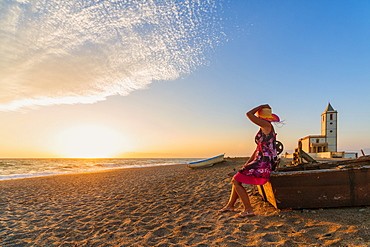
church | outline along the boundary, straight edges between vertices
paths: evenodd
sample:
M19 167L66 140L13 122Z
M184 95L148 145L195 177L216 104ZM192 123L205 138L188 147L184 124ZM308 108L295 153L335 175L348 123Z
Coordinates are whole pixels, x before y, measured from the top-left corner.
M299 139L298 143L298 147L308 154L313 158L357 158L357 152L343 152L345 151L338 152L337 148L338 124L338 113L329 102L325 110L321 115L321 135L310 135Z

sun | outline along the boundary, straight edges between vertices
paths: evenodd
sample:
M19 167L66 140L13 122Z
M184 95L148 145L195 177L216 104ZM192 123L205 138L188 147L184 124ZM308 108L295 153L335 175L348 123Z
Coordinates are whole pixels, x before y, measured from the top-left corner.
M120 132L104 126L95 124L83 124L67 128L58 134L59 148L58 152L64 157L69 158L110 158L115 157L127 149L127 144L125 139Z

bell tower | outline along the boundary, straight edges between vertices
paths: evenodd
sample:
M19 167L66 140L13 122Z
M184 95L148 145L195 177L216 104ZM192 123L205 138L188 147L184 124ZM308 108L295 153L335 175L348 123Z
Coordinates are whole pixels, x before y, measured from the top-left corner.
M328 144L328 152L337 152L337 116L338 112L332 107L330 103L329 103L325 111L321 114L322 118L321 123L321 135L326 137L326 141Z

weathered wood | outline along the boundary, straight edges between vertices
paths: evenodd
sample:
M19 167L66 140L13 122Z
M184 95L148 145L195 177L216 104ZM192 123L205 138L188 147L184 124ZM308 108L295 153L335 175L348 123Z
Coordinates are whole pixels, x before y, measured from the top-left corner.
M343 164L341 170L337 164L337 169L322 169L302 171L275 172L271 174L270 182L260 187L258 191L263 191L264 199L268 201L275 207L279 209L323 208L328 207L355 206L359 206L370 205L370 161L365 159L354 164L349 165L347 160L347 165Z
M352 167L359 166L370 165L370 156L363 156L356 159L343 160L320 163L302 163L295 166L292 166L280 167L276 169L278 172L291 171L315 170L320 169L331 169L347 167Z

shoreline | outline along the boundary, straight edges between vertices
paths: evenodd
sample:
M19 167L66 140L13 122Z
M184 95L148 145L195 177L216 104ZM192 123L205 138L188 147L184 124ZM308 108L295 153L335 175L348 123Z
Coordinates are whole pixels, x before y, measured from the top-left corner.
M47 177L59 176L68 175L76 175L94 173L107 172L119 170L132 169L144 169L154 167L178 166L187 166L187 164L186 163L182 164L178 163L180 164L164 164L158 165L156 164L144 166L120 167L122 168L108 168L100 170L86 171L82 171L80 172L74 171L62 173L54 173L43 175L33 175L27 176L30 174L16 174L13 176L25 176L23 177L18 177L10 178L0 179L0 183L3 181L19 180L26 179L40 178ZM14 175L10 175L8 176L12 176Z
M0 169L0 181L18 179L41 177L58 175L77 174L114 170L119 169L142 168L158 166L179 165L183 165L195 159L187 158L165 158L143 159L138 159L134 158L130 159L112 158L90 159L81 159L81 163L79 159L61 158L60 157L59 162L53 162L57 159L14 159L6 160L5 166ZM22 160L31 161L30 164L25 165L21 163L17 164L18 160ZM13 163L14 167L20 166L17 168L11 168L7 170L7 165ZM78 161L70 163L69 160Z
M370 207L280 211L267 202L262 201L261 197L249 186L252 204L258 216L240 219L232 217L235 213L220 214L216 212L226 204L230 191L230 178L226 175L235 168L240 168L246 159L228 159L224 162L205 169L190 169L184 165L161 166L144 168L132 168L84 173L22 179L5 180L0 182L0 206L1 210L0 225L0 246L7 246L145 246L370 246L370 238L368 234L370 227ZM242 207L238 202L236 210L240 211Z

